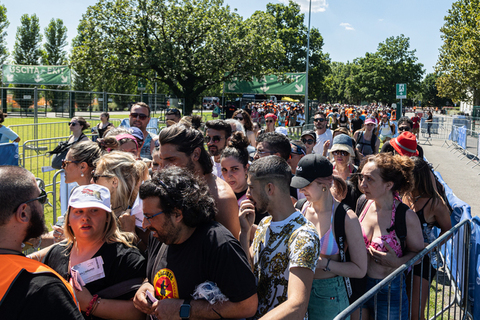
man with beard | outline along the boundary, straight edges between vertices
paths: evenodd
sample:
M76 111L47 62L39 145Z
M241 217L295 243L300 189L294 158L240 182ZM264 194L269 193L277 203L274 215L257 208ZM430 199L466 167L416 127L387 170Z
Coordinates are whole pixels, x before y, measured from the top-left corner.
M83 319L83 318L77 305L72 286L49 267L39 262L25 257L22 253L22 243L28 239L41 236L46 230L42 204L45 204L48 200L45 190L40 190L36 184L35 177L28 171L21 167L7 166L0 166L0 272L1 276L0 285L0 314L2 319Z
M246 256L240 244L225 227L213 220L216 211L214 199L210 195L205 181L194 176L190 171L176 167L170 167L154 174L152 180L145 182L140 188L139 194L143 202L144 219L143 226L151 231L149 242L147 273L147 280L137 292L133 303L142 312L154 315L160 319L203 319L244 318L254 316L258 302L255 280ZM228 300L221 299L212 301L211 297L198 297L196 287L207 281L211 282L208 287L216 286ZM159 302L149 303L145 297L148 290Z
M291 176L291 169L285 160L275 155L255 160L249 168L247 182L247 199L242 202L240 208L240 220L241 226L240 241L252 264L258 287L258 295L259 304L254 319L265 317L265 319L301 319L305 317L308 305L315 269L319 256L320 242L318 233L314 225L305 218L300 212L295 210L289 196ZM250 246L252 227L255 218L255 208L259 213L268 212L270 216L265 217L259 224L256 230L253 242Z
M332 131L327 128L327 122L325 114L321 111L317 111L314 115L314 119L313 119L316 130L316 143L313 149L314 153L319 154L323 154L324 144L328 142L328 146L332 145L333 136Z
M159 151L154 153L154 157L160 168L164 168L173 165L186 168L199 177L203 178L209 187L210 194L216 202L217 212L214 219L224 225L238 240L240 229L238 217L238 206L235 195L230 186L223 180L219 178L212 173L213 166L212 161L204 146L204 137L201 132L184 124L178 124L164 129L160 132L159 139L160 144Z
M144 139L140 154L141 158L144 158L152 160L152 154L151 154L155 147L155 140L158 140L158 136L147 131L146 129L148 124L150 120L150 107L146 103L142 102L136 102L131 108L129 118L130 123L130 127L137 127L142 131Z
M206 142L209 154L212 156L213 166L213 174L222 179L225 180L222 174L220 162L220 157L227 144L232 132L230 124L225 121L221 120L211 120L206 122L206 126L205 141Z

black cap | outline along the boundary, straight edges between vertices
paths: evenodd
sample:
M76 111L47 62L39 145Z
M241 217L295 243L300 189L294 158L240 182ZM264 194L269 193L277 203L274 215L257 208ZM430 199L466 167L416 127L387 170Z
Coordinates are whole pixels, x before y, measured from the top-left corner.
M318 178L331 176L333 173L333 166L329 160L325 157L321 155L317 154L310 154L305 156L299 161L296 169L296 173L291 182L291 186L295 188L300 189L305 187Z
M311 135L315 141L317 137L316 134L317 133L313 130L307 130L303 132L302 133L301 138L302 138L307 135Z

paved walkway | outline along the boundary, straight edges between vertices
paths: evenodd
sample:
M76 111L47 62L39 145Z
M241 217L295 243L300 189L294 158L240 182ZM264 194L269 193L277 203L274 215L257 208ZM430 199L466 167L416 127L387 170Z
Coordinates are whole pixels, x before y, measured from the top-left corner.
M480 174L480 165L472 169L476 162L470 162L469 158L465 157L459 152L455 152L452 147L448 148L444 143L444 140L431 140L431 145L425 143L425 139L421 138L420 143L424 151L424 155L437 171L441 174L443 179L453 191L456 196L471 206L471 210L472 216L480 216Z

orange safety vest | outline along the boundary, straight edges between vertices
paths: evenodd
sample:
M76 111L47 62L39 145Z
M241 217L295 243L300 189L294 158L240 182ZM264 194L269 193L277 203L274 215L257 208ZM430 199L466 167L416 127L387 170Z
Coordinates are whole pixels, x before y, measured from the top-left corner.
M21 255L9 254L0 254L0 301L2 301L9 288L14 284L17 277L22 270L25 270L30 273L40 274L45 273L52 273L58 277L64 284L72 296L72 298L80 311L80 307L76 299L74 291L71 285L55 271L51 268L38 261L27 258Z

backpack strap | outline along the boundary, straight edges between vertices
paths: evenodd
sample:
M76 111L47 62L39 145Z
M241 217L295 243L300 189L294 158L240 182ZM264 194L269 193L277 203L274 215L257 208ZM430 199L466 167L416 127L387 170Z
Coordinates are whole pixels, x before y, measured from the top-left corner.
M295 209L297 209L298 211L302 211L301 210L306 202L308 200L305 198L301 198L303 199L298 200L295 205Z
M396 235L399 238L402 251L403 253L407 245L406 244L407 231L406 224L406 213L409 208L406 204L402 203L400 203L397 208L395 214L395 218L394 227ZM390 233L391 229L392 228L390 228L386 230Z
M345 245L346 236L345 227L345 219L347 211L351 209L347 204L340 203L335 211L334 215L333 228L334 235L338 246L341 259L342 262L345 262L349 260L348 252L346 252ZM349 298L353 293L349 277L344 277L347 292Z
M367 197L363 194L358 198L355 212L358 218L361 214L364 208L368 201L366 198Z
M376 153L374 152L375 150L376 138L377 138L375 134L376 133L372 133L372 136L370 141L371 145L372 152ZM378 150L377 151L378 153Z

